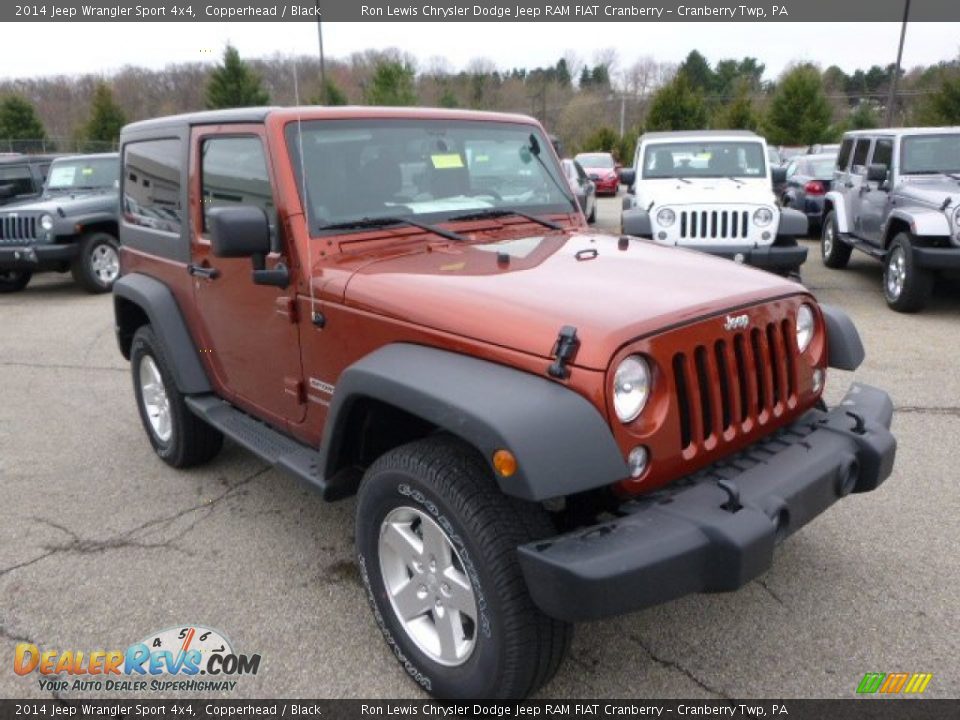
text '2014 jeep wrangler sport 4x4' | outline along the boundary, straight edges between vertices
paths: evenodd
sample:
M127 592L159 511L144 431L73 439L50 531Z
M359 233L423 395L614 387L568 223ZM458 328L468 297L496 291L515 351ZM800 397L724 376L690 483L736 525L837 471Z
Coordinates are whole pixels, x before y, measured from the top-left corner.
M763 138L749 131L720 130L645 133L640 138L632 169L624 171L623 178L630 188L623 201L622 228L625 233L651 239L660 244L697 250L769 270L787 276L798 276L808 250L798 244L796 238L806 234L808 227L807 217L796 209L779 207L772 189L773 171L769 166L767 146ZM786 171L778 169L781 177Z
M833 189L826 195L821 247L823 262L830 268L845 268L854 247L884 263L883 290L888 306L902 313L922 310L930 298L937 271L955 272L960 270L960 127L856 131L845 134L838 156Z
M424 690L441 697L526 696L553 676L570 642L572 622L632 611L694 592L734 591L769 568L775 545L849 493L874 490L893 470L892 403L884 391L855 384L835 411L820 400L828 366L853 370L864 357L858 333L842 311L821 306L798 284L716 258L589 232L547 137L537 121L519 116L424 109L304 108L220 111L139 122L122 131L122 276L114 288L118 341L131 366L136 400L149 439L158 455L175 468L203 463L215 456L225 435L333 499L356 494L356 558L376 622L403 668Z

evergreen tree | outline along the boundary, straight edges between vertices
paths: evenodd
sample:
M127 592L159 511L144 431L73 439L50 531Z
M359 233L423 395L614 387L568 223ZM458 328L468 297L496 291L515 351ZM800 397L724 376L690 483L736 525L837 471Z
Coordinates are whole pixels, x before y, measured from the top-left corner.
M944 73L940 82L939 87L935 93L931 95L920 111L920 119L924 124L935 125L960 125L960 73L948 74Z
M701 93L707 93L714 92L717 88L717 77L704 56L694 49L688 55L678 69L678 74L686 75L691 88Z
M610 84L610 80L609 71L606 65L601 64L594 67L591 72L590 83L593 86L599 88L609 88Z
M846 124L849 129L854 130L861 130L874 129L880 127L880 121L879 116L874 106L870 103L866 101L861 101L848 117Z
M89 119L83 129L82 135L85 140L107 143L115 143L119 138L121 128L126 124L126 117L123 111L115 101L112 92L107 84L101 81L97 85L94 91Z
M598 128L585 138L582 144L583 152L613 152L618 149L619 139L617 132L609 127L603 126Z
M446 108L455 108L459 107L459 102L456 96L448 86L444 90L439 100L439 106Z
M246 107L264 105L269 102L269 95L262 85L260 77L241 59L237 50L228 44L225 49L222 63L211 73L206 90L207 107L211 109Z
M678 73L672 81L658 90L652 100L646 122L646 129L652 131L699 129L706 127L708 118L707 109L702 94L694 89L684 73Z
M755 131L759 126L759 119L753 107L753 103L750 94L750 88L749 81L743 77L736 85L734 97L727 103L718 107L711 124L714 129L738 129Z
M414 69L407 64L395 61L382 61L377 63L369 85L365 91L367 103L371 105L394 106L409 106L417 104L417 97L414 82Z
M588 66L584 65L581 72L579 79L579 87L581 90L589 88L591 84L592 80L592 76L590 70Z
M811 65L801 65L787 72L779 82L771 102L764 125L768 141L775 145L807 145L826 141L830 136L831 107L823 91L821 76L817 68Z
M555 73L558 84L563 88L569 88L571 84L572 79L568 65L565 58L561 58L557 63L555 67Z
M32 104L22 97L11 95L0 101L0 140L42 140L46 138L46 132Z

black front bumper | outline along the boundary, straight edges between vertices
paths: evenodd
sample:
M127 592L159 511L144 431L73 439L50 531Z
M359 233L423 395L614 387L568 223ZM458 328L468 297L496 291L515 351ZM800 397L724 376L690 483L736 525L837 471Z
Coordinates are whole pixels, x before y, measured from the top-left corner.
M914 264L918 267L933 270L960 270L960 248L948 247L941 248L927 247L915 247L913 249Z
M685 246L692 249L733 260L749 265L770 270L791 270L799 267L807 260L808 248L801 246L778 246L774 245L763 247L718 245L720 246Z
M622 517L518 548L526 584L536 604L550 616L569 621L584 621L630 612L698 592L719 592L736 590L765 572L772 564L774 546L849 493L872 491L892 473L897 442L889 430L893 405L885 391L854 383L839 406L830 411L810 410L792 425L724 461L622 507Z
M76 255L79 247L74 243L69 244L42 244L19 246L0 246L0 270L16 270L39 271L58 268L71 261Z

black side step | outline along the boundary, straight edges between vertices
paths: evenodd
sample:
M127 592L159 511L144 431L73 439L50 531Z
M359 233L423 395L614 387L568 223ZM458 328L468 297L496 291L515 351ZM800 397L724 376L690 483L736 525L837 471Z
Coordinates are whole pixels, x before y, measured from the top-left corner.
M327 495L327 483L323 475L320 454L315 449L300 443L241 411L212 394L188 396L185 401L191 411L235 442L247 449L265 461Z
M839 232L838 236L840 240L858 250L868 255L877 259L882 259L886 256L886 251L871 244L861 240L849 234Z

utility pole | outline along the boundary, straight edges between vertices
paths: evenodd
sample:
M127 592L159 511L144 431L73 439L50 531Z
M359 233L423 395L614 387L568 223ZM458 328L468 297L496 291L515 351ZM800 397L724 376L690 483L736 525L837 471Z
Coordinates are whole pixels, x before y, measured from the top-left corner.
M626 98L625 94L621 95L620 116L620 130L619 134L622 139L625 133L625 106Z
M321 104L325 105L328 103L327 92L327 86L325 76L325 65L322 30L322 23L320 15L319 0L315 0L315 5L317 12L317 26L319 50L320 72L320 76L321 88L320 92Z
M905 0L905 4L898 51L896 63L891 81L890 89L887 106L886 125L891 128L894 124L894 116L896 100L896 94L898 81L901 69L902 56L909 14L910 10L911 0Z

